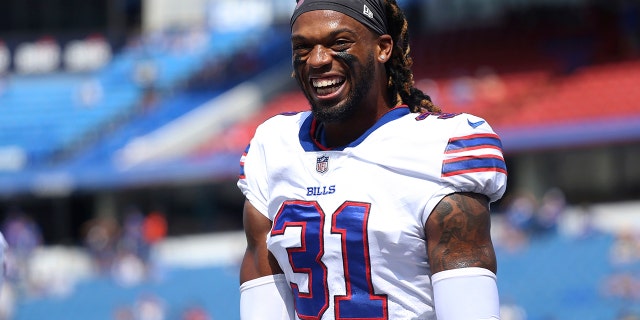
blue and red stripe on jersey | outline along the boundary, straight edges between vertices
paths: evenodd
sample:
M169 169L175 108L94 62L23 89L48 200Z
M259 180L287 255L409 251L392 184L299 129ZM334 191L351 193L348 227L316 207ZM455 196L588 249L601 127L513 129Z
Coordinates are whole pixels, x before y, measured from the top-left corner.
M450 139L445 150L445 154L452 155L463 152L484 149L491 149L498 150L500 154L491 154L493 153L460 156L457 156L444 160L441 173L443 177L446 177L475 172L498 172L506 174L507 170L505 162L502 156L502 145L499 137L495 134L475 134L461 137L455 137Z
M461 152L479 149L488 148L496 149L502 151L502 144L498 135L486 133L487 134L476 134L465 136L459 137L455 137L450 139L445 150L446 154Z
M245 149L240 159L240 166L239 179L246 179L244 167L245 163L245 158L247 155L250 147L250 143Z

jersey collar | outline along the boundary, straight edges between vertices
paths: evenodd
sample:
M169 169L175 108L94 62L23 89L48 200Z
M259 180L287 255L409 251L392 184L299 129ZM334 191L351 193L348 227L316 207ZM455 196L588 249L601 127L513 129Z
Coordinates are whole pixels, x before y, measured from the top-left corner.
M299 132L299 137L300 143L303 149L308 152L323 151L341 151L347 148L357 146L369 136L373 132L385 124L402 117L410 113L410 109L406 105L402 105L389 110L370 128L356 140L342 147L328 148L323 144L324 136L322 125L314 118L312 113L309 113L308 117L303 122Z

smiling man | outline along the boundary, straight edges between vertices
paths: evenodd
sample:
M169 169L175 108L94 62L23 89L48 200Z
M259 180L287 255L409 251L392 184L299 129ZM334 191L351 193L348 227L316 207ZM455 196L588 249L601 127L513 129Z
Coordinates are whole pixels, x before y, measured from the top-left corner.
M502 196L506 187L506 171L500 140L486 121L473 115L441 113L428 96L413 86L406 19L394 0L300 0L291 19L292 60L295 78L311 105L311 111L276 116L261 124L241 160L242 169L238 185L246 198L243 215L248 244L240 271L241 292L240 311L242 320L297 319L499 319L499 302L496 278L497 263L490 235L490 217L489 204Z

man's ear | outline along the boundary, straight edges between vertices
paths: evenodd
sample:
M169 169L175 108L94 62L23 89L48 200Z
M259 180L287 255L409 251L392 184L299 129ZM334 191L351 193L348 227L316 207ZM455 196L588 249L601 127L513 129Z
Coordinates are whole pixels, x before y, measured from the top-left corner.
M378 61L382 63L386 63L391 57L392 52L393 48L393 40L390 35L386 34L378 37L377 56Z

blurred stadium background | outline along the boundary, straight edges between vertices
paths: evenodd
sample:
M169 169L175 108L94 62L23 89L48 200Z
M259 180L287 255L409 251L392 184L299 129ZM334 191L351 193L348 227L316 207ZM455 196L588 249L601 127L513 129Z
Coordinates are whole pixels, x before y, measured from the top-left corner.
M2 230L10 244L7 281L0 294L0 319L137 319L238 319L238 264L244 249L241 216L242 196L235 186L239 157L258 123L279 112L308 109L291 77L288 21L294 0L4 0L0 2L0 219ZM486 118L503 139L510 175L507 195L493 207L493 230L498 258L503 319L640 319L640 2L630 0L400 0L410 19L416 83L448 112L470 112Z

